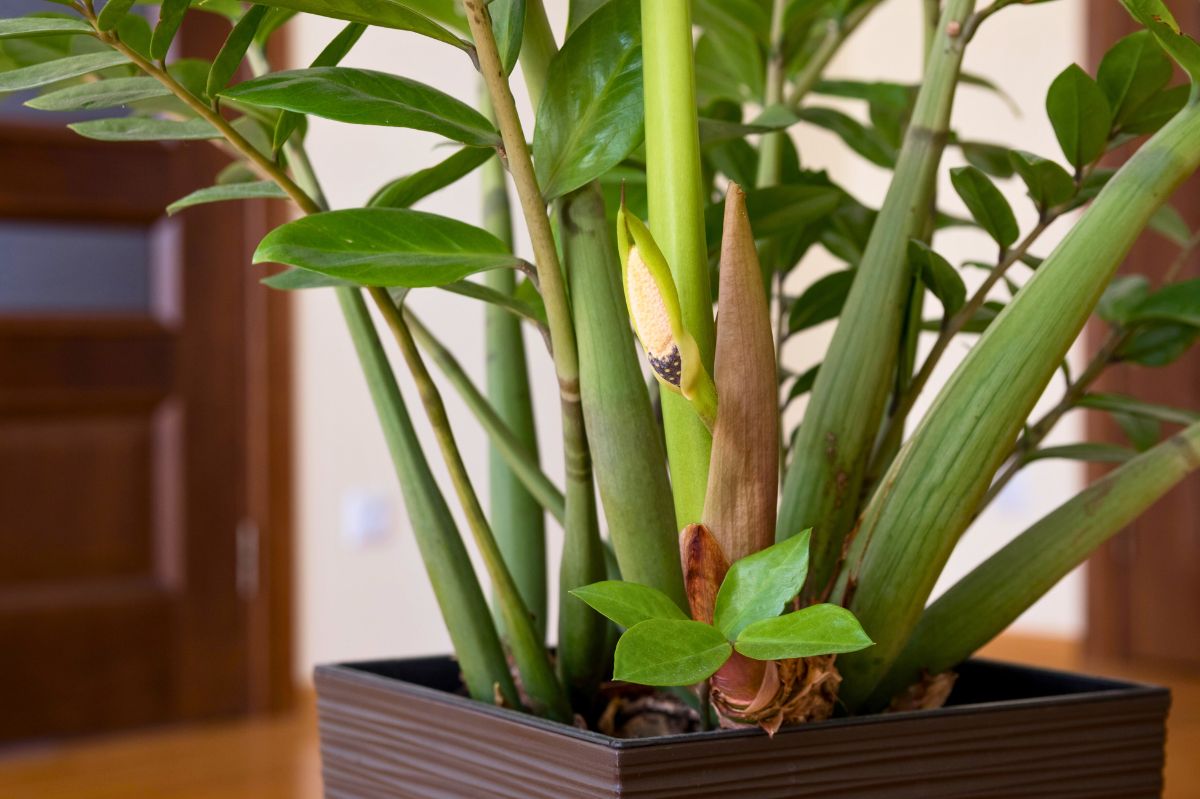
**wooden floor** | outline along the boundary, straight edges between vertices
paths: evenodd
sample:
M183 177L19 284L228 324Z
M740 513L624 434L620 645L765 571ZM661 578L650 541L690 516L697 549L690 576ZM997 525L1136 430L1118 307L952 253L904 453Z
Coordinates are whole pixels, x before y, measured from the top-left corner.
M321 795L314 713L309 699L297 713L274 719L164 730L37 749L0 750L0 799L318 799ZM1166 798L1171 799L1200 799L1200 675L1150 668L1128 669L1100 663L1086 663L1074 643L1009 635L994 643L984 654L1001 659L1107 674L1170 685L1175 693L1169 728Z

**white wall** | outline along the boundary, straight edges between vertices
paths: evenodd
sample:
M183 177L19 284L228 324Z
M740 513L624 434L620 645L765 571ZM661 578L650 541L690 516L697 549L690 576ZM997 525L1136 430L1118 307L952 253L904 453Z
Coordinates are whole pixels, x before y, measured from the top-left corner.
M321 292L301 294L297 302L295 339L297 371L298 669L303 672L324 661L446 651L449 645L413 542L365 387L333 296ZM1082 0L1065 0L1007 11L991 19L968 50L967 69L1001 83L1022 109L1016 116L995 95L964 87L955 106L954 127L968 137L997 141L1053 156L1058 151L1041 105L1050 79L1082 52ZM334 208L361 204L387 179L430 165L449 151L431 134L394 129L357 127L313 120L309 141L312 156ZM1047 463L1032 468L1016 481L964 539L949 565L943 587L1082 485L1082 472L1071 464ZM920 46L919 0L890 0L856 35L832 67L831 76L911 81L919 76ZM459 52L412 34L370 29L345 64L403 73L467 100L476 92L473 72ZM482 382L482 310L471 301L430 290L417 292L410 303ZM887 174L849 154L833 136L807 130L797 133L803 160L808 168L825 168L866 202L879 203ZM545 470L556 480L561 473L555 387L548 359L538 342L529 343ZM1081 579L1073 574L1018 622L1024 629L1063 634L1077 634L1082 622ZM384 538L363 546L350 544L341 533L345 500L364 496L392 509ZM451 389L444 393L466 458L479 489L486 490L485 442ZM478 223L477 175L421 203L423 209ZM306 17L294 26L296 63L309 61L341 27L332 21ZM938 236L937 247L953 261L992 252L982 234L947 232ZM788 363L799 368L818 360L829 331L821 328L788 350ZM817 251L797 270L796 289L833 267L832 260ZM965 340L949 352L937 384L969 345ZM422 431L436 473L444 474L431 436ZM963 212L946 180L941 189L947 206ZM552 19L561 22L565 1L547 0ZM1082 431L1070 419L1059 434L1068 440ZM423 419L414 392L404 385L415 418ZM1026 210L1018 189L1009 187L1014 207ZM1044 254L1056 237L1051 235L1035 251ZM554 540L550 557L555 564L560 549Z

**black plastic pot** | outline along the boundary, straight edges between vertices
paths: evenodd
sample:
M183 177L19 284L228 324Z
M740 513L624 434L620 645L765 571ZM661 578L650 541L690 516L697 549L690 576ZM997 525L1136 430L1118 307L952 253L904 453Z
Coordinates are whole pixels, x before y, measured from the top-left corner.
M330 799L564 799L715 799L719 797L858 799L944 799L970 797L1025 799L1137 799L1161 796L1168 691L1163 688L978 660L964 664L949 704L941 710L840 719L782 730L772 739L756 731L722 731L638 740L620 740L474 702L459 695L457 669L448 657L324 666L316 671L325 795Z

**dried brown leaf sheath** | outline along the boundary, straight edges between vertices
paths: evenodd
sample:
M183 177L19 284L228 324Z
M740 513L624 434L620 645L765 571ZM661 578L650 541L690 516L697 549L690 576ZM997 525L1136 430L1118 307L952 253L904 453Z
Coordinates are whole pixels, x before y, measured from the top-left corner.
M687 525L680 535L680 548L685 587L693 619L713 624L717 593L730 565L719 544L707 528L699 524Z
M774 544L779 461L778 456L779 437L778 394L775 354L769 311L755 244L745 206L745 193L735 184L730 184L726 198L719 278L719 297L715 357L715 382L720 403L717 412L703 520L731 562Z

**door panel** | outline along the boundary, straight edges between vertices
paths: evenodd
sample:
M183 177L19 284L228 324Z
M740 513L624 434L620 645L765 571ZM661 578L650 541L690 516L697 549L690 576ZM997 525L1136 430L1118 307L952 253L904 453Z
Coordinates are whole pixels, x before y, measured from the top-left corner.
M286 388L283 298L267 295L248 266L252 247L278 212L262 201L198 207L169 220L162 215L167 203L211 182L227 160L204 142L179 145L95 143L44 125L15 124L0 117L0 519L0 742L235 714L287 703L289 682L286 579L286 527L286 406L271 395ZM197 14L183 44L212 56L229 28L213 15ZM259 531L272 556L238 563L239 553L254 555L246 530ZM257 423L267 406L277 407L285 425Z

